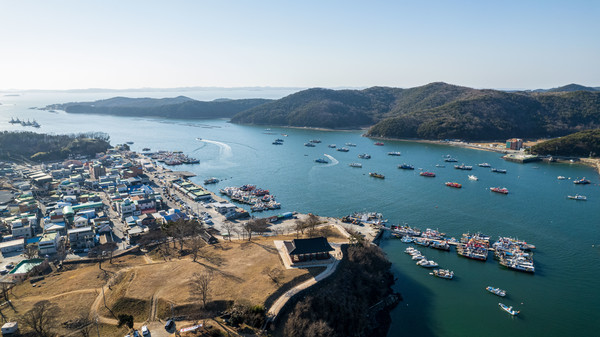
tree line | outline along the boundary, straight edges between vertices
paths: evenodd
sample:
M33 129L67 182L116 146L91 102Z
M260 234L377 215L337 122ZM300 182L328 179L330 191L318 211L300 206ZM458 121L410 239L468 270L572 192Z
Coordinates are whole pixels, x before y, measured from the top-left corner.
M19 160L40 162L45 161L63 160L75 155L93 156L97 153L104 152L111 147L109 142L110 138L108 134L101 132L94 132L75 134L54 135L29 132L20 132L4 131L0 133L0 160L19 161Z

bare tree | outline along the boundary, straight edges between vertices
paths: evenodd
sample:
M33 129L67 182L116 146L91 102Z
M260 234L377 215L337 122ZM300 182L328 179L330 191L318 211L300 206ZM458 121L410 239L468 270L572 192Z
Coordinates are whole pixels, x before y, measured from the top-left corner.
M268 231L269 231L269 225L266 219L264 218L257 218L259 219L254 219L250 220L243 225L245 231L248 235L248 240L251 241L252 233L254 232L262 234Z
M9 300L9 292L12 292L12 288L10 284L6 283L2 283L2 297L7 303Z
M319 217L311 213L309 213L306 219L306 226L308 230L308 235L312 237L313 236L314 236L316 232L316 228L320 221Z
M223 225L223 226L227 232L227 235L230 242L231 240L231 235L232 233L235 229L235 224L231 222L225 222Z
M189 240L188 241L188 246L190 249L193 260L195 263L199 255L201 248L202 248L206 245L204 241L199 235L195 235Z
M26 246L24 252L23 251L24 256L28 259L32 259L36 257L38 255L38 251L37 246L33 244L30 244Z
M54 332L57 326L57 321L60 311L57 305L45 300L34 303L33 308L26 312L22 317L22 321L24 325L29 327L35 332L36 336L45 337L52 337L57 335Z
M294 228L296 231L296 235L298 239L300 234L304 235L304 231L306 228L306 224L303 220L299 219L296 219L295 222Z
M283 271L279 268L276 267L270 268L268 266L263 269L263 274L269 277L275 284L279 285L279 283L283 275Z
M66 245L66 240L62 239L59 243L57 247L57 251L56 256L58 261L62 264L63 261L65 260L68 253Z
M193 295L201 300L204 308L206 308L206 304L210 297L211 285L213 278L213 273L209 271L205 271L201 273L194 273L191 282L191 287L192 287L191 291Z

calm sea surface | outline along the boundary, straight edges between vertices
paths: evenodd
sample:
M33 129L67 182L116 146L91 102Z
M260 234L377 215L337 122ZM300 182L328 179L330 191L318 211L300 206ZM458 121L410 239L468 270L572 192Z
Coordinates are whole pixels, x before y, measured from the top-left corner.
M195 183L212 176L222 179L219 184L208 186L214 192L223 187L250 183L270 190L283 205L279 212L297 211L337 217L364 210L381 212L392 223L405 223L422 228L435 228L457 238L466 231L480 231L496 239L499 235L517 237L538 246L535 252L536 274L531 275L503 269L491 257L486 263L457 257L455 253L422 248L422 252L445 268L454 270L456 277L450 281L434 278L403 253L406 245L397 240L383 240L381 245L393 263L393 270L397 278L395 289L403 294L404 300L392 313L393 322L388 336L598 336L600 316L600 200L599 177L592 169L579 165L534 163L523 165L505 162L495 153L438 145L386 141L384 146L373 146L374 141L361 136L361 132L334 132L271 127L270 132L261 127L235 125L222 120L171 120L66 114L28 109L54 103L91 100L112 97L115 93L93 94L70 94L26 93L19 96L0 96L0 130L28 130L47 133L74 133L86 131L101 131L109 133L113 144L133 141L133 151L148 147L154 150L179 150L202 161L199 165L185 165L175 168L196 173ZM290 93L279 90L186 93L190 97L207 100L221 97L244 98L257 97L278 98ZM448 153L466 165L475 165L474 171L460 171L447 164L445 168L436 167ZM43 127L36 129L8 124L11 117L37 120ZM498 302L515 306L522 313L515 319L499 309ZM502 299L485 291L487 284L508 290L508 296ZM130 97L173 97L173 93L136 93L118 93ZM497 174L476 166L481 161L508 170L507 174ZM358 144L345 153L328 148L328 143L342 146L347 142ZM491 186L503 186L510 190L509 196L489 192ZM578 193L588 196L587 202L568 200L565 196ZM418 176L419 168L435 172L438 176L432 179ZM574 185L572 179L587 176L592 185ZM446 180L464 184L462 190L444 187ZM311 149L302 145L310 139L319 139L323 142ZM415 165L416 171L398 170L397 165L403 163ZM369 171L386 175L385 181L369 177ZM314 159L329 156L329 164L316 164ZM270 145L275 138L284 138L284 146ZM356 158L359 153L369 153L373 159L367 160ZM352 168L347 165L352 162L361 162L364 168ZM401 157L387 156L388 151L401 151ZM478 175L479 181L468 181L467 174ZM571 179L559 182L559 174Z

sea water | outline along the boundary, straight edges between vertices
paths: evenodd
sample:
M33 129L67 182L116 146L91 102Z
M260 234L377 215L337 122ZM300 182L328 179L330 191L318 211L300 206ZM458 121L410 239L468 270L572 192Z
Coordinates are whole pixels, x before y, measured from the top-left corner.
M174 167L197 174L191 181L198 183L209 177L218 177L222 182L207 187L214 192L223 187L253 184L269 190L283 206L280 210L261 213L267 215L291 211L339 217L358 211L374 211L383 213L390 223L407 224L421 228L433 228L457 238L464 232L481 232L491 236L492 242L499 236L512 236L537 245L534 256L537 271L533 275L504 269L491 256L485 263L456 256L454 250L447 252L420 247L424 255L456 273L454 280L434 278L402 252L408 246L394 239L383 239L381 246L392 262L396 281L394 288L405 298L392 313L392 323L388 336L555 336L598 335L600 292L600 194L598 174L588 167L576 164L514 163L503 161L498 153L434 144L393 141L385 141L385 146L374 146L375 140L363 137L361 131L323 131L307 129L235 125L223 120L181 120L73 114L35 110L28 108L73 101L86 101L111 97L115 94L26 93L19 96L0 96L0 130L24 130L56 134L102 131L110 135L112 144L134 142L131 149L179 150L200 160L200 164ZM35 120L43 126L38 129L8 123L11 117ZM227 92L200 92L188 95L200 99L226 98ZM236 92L237 97L276 97L282 92ZM118 95L133 97L173 97L173 93L134 93ZM513 306L522 313L514 318L499 309L498 302ZM486 291L487 284L507 290L507 297L501 298ZM506 174L498 174L476 165L483 162L508 170ZM347 152L340 152L326 146L333 143L342 148L347 142L357 144ZM489 187L507 187L511 193L504 195L490 192ZM592 181L591 185L574 185L573 179L586 177ZM473 171L455 170L453 164L474 165ZM569 200L566 195L587 195L588 201ZM462 189L449 188L443 184L448 181L462 183ZM435 179L418 176L422 170L436 173ZM316 147L306 147L302 144L314 139L322 140ZM397 169L403 163L414 165L415 171ZM385 175L385 179L369 178L369 171ZM458 163L445 163L443 159L448 155L458 159ZM328 157L329 164L314 163L314 159ZM348 167L351 162L362 162L363 168ZM284 145L271 145L276 138L284 139ZM370 154L372 159L358 159L360 153ZM400 151L402 156L388 156L390 151ZM473 182L466 177L471 174L480 179ZM559 174L570 179L557 180Z

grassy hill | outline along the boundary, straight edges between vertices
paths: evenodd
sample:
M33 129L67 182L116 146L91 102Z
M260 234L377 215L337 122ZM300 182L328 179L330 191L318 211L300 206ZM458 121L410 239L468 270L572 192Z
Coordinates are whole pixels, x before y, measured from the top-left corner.
M531 152L535 154L546 155L571 156L575 157L600 156L600 129L595 129L591 130L582 131L562 137L550 140L537 144L531 148Z
M154 117L170 118L193 119L220 118L229 118L240 112L265 103L271 101L266 99L251 99L229 100L199 101L183 96L177 96L179 97L158 99L148 98L134 98L118 97L92 102L75 102L49 105L44 109L61 110L72 113L107 114L125 116Z

